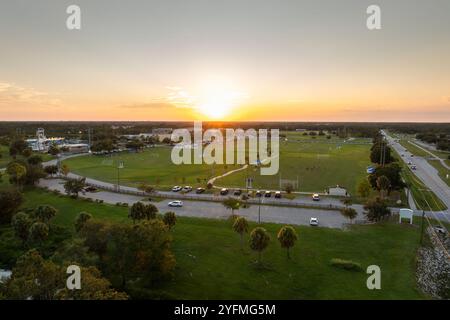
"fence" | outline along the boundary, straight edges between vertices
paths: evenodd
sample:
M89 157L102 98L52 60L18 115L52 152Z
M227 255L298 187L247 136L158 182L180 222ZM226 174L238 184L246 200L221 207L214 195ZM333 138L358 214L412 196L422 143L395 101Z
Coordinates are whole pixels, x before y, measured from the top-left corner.
M198 201L223 202L226 198L231 197L238 198L231 195L218 195L204 194L178 193L162 192L156 191L151 193L147 193L130 187L121 186L118 191L116 186L101 185L93 182L86 181L86 185L100 189L117 193L126 194L144 197L155 197L167 199L174 199ZM280 206L304 208L310 208L328 210L339 210L345 207L343 206L329 204L311 203L307 203L284 199L256 198L251 198L242 202L253 205L267 205ZM58 178L69 180L78 180L75 178L63 176L58 176Z

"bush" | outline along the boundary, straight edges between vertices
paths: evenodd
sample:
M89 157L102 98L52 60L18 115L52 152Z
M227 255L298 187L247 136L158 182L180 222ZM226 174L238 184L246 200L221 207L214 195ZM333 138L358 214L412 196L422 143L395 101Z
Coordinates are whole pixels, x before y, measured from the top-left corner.
M363 270L360 263L354 262L350 260L345 260L337 258L333 258L332 260L331 258L331 265L335 267L350 271L361 271Z

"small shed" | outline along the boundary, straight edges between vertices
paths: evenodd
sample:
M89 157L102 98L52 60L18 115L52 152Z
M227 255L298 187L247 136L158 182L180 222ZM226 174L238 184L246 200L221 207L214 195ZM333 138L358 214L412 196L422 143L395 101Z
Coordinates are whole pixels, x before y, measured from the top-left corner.
M399 223L403 222L402 221L402 219L409 219L409 223L412 224L413 222L413 210L405 208L403 208L399 210Z

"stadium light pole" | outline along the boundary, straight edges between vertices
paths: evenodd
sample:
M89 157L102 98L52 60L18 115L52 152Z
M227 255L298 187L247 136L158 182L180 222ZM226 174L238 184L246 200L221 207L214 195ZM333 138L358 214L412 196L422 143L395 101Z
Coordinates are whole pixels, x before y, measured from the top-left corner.
M124 164L123 161L119 161L117 168L117 192L120 192L120 169L123 169L124 168Z

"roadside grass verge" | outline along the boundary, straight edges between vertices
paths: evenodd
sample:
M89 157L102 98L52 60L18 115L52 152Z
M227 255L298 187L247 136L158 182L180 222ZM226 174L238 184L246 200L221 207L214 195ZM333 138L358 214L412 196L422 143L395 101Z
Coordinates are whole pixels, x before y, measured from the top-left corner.
M447 168L445 168L439 160L431 160L427 161L438 171L438 174L445 183L449 186L450 186L450 172ZM447 174L449 177L449 178L447 178Z
M327 228L313 228L306 226L294 226L300 238L291 251L291 259L287 258L285 249L281 248L275 237L281 225L269 223L261 224L271 236L270 244L263 254L263 262L267 269L256 268L254 262L257 256L246 244L241 250L239 236L234 232L229 221L213 219L178 217L176 226L172 230L174 240L173 251L176 257L177 264L173 279L154 289L176 299L417 299L426 298L417 288L415 278L415 256L419 245L420 229L417 225L398 224L388 221L373 225L351 225L346 231ZM25 189L25 207L32 208L42 204L52 205L59 210L52 224L68 228L73 232L73 222L80 211L87 211L97 219L122 223L132 223L127 217L127 208L89 202L64 196L59 196L40 189ZM331 259L336 258L358 262L364 270L370 265L377 264L382 270L382 290L368 290L366 286L367 275L364 271L356 273L334 267L330 263ZM250 229L257 227L256 223L250 222ZM8 233L2 231L1 238ZM415 217L415 224L421 220Z
M408 167L403 166L402 176L405 181L409 187L415 202L418 209L427 211L431 210L434 211L440 211L448 209L437 196L430 190L412 173Z

